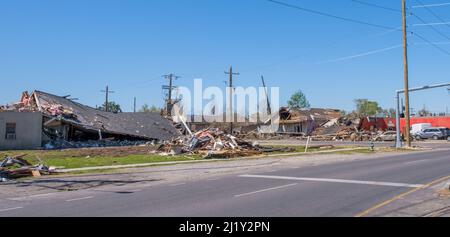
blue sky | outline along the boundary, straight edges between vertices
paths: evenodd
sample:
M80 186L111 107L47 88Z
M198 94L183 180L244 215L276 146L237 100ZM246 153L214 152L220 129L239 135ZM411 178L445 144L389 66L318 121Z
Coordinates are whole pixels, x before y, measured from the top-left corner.
M80 102L91 106L100 105L105 97L100 91L108 84L115 93L111 95L111 99L121 104L126 111L132 111L133 97L137 97L139 107L144 103L163 105L161 85L166 81L160 76L171 72L183 77L175 83L190 87L194 78L203 78L205 86L225 86L224 82L228 77L223 73L231 64L241 75L236 78L236 86L260 86L260 75L264 75L269 86L280 86L283 105L293 92L300 89L307 95L313 107L324 107L350 110L354 108L353 99L364 98L378 101L384 108L394 107L394 91L403 87L402 48L397 46L402 43L401 32L361 25L316 15L288 8L263 0L76 0L46 0L34 1L16 0L12 1L0 1L0 104L18 101L21 91L37 89L61 95L70 95L80 98ZM410 86L419 86L450 81L450 56L440 52L417 37L410 36ZM369 7L347 0L280 0L288 3L341 16L395 28L401 26L401 13ZM450 95L445 89L413 93L411 107L419 109L425 106L436 113L450 107ZM411 26L409 30L420 33L432 42L440 42L443 49L450 51L449 41L427 27ZM413 12L428 22L439 22L423 8L414 8ZM370 2L401 10L401 1L371 0ZM388 48L392 49L362 57L339 61L332 60ZM434 12L449 21L450 6L433 8ZM435 26L442 32L450 37L450 26ZM422 23L412 17L408 17L410 24ZM420 0L426 3L438 3L444 0ZM409 6L418 4L411 0Z

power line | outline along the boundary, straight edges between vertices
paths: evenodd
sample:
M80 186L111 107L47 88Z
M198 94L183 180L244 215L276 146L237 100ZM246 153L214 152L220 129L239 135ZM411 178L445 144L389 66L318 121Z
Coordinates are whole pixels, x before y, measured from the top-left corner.
M413 35L425 41L440 51L450 56L450 52L449 52L446 50L440 47L436 44L430 41L421 35L415 32L411 32Z
M371 23L353 19L339 16L326 13L315 10L309 9L295 5L279 1L273 0L267 0L267 1L283 6L287 7L306 12L331 18L339 19L340 20L359 24L366 25L378 28L393 30L395 28L387 26Z
M420 17L415 14L411 13L411 14L424 24L426 26L427 26L440 35L448 40L450 40L450 37L449 37L445 34L440 31L432 25L428 24L427 22Z
M419 0L415 0L416 2L420 4L420 6L424 7L427 11L431 14L441 22L445 22L445 20L438 15L433 11L426 5L425 5ZM450 25L446 25L449 27L450 27Z
M450 25L450 22L441 22L439 23L431 23L417 24L413 24L413 26L433 26L446 25Z
M367 52L349 56L337 58L335 59L326 60L316 63L319 64L331 63L335 62L344 61L361 57L363 57L388 51L402 47L402 44L398 44L400 45L396 45L380 49L374 50Z
M437 4L431 4L425 5L421 4L423 5L412 6L411 8L422 8L435 7L446 6L450 6L450 3L441 3Z
M364 5L373 7L386 10L400 13L402 12L401 10L392 8L379 5L375 4L362 1L356 0L350 0L350 1L358 3Z

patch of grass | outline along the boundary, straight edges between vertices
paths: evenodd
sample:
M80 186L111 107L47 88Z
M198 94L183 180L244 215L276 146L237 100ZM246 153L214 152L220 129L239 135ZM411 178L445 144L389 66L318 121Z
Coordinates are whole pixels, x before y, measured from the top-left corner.
M294 150L288 152L291 153L296 153L305 152L305 150L306 146L299 145L297 146L292 146L274 145L267 145L267 147L280 148L291 148ZM322 149L318 147L310 147L307 152L323 151L324 150L338 149L349 148L347 147L342 147L326 148L322 148ZM278 154L287 153L285 152L274 152L272 153L269 154Z
M201 159L200 157L188 156L170 156L148 155L128 155L130 156L118 157L95 157L85 158L87 157L71 158L48 159L43 162L47 165L59 167L63 166L68 169L74 168L93 167L103 166L120 165L140 164L147 163L155 163L173 161L185 161L192 160Z
M198 155L186 156L188 155L178 156L161 156L156 154L138 155L128 155L120 157L98 156L74 156L77 151L69 150L64 150L60 151L8 151L0 152L0 157L3 157L7 155L12 156L23 154L28 154L23 158L32 164L36 164L42 162L48 166L63 167L67 169L102 166L123 165L164 162L177 161L183 161L198 160L202 158Z
M373 151L369 148L363 148L361 149L350 150L342 151L336 151L331 154L335 154L350 155L353 154L372 154L377 152L378 151Z

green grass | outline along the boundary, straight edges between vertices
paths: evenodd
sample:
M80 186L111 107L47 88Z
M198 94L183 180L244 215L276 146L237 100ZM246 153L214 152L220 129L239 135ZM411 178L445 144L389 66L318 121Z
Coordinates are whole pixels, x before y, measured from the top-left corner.
M70 150L64 151L6 151L0 152L0 157L4 157L6 155L13 156L23 154L28 154L23 158L32 164L36 164L41 163L40 160L47 166L63 167L67 169L102 166L123 165L164 162L175 161L182 161L199 160L202 158L196 155L190 156L185 155L183 156L161 156L156 154L146 155L128 155L120 157L98 156L88 157L90 156L76 156L76 151Z

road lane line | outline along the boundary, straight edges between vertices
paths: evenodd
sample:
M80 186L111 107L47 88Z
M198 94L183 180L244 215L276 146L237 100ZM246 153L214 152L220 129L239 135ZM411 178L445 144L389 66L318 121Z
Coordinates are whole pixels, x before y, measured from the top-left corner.
M89 197L84 197L72 199L66 200L66 202L70 202L82 200L91 199L95 197L93 196L87 196Z
M28 196L23 197L9 198L8 199L8 200L15 201L20 201L33 198L42 197L46 197L54 194L56 193L47 193L43 194L40 194Z
M382 186L401 187L416 188L421 187L424 185L418 184L394 183L390 182L365 181L355 180L334 179L318 178L294 177L275 176L261 175L241 175L238 177L253 178L273 179L284 180L309 181L318 182L342 183L353 184L360 184L369 185Z
M431 182L427 184L417 188L401 194L394 197L383 202L355 215L355 217L363 217L367 216L371 213L394 202L407 196L418 191L428 188L434 185L444 181L450 179L450 175L445 177L441 178Z
M291 184L269 188L265 189L252 192L241 194L236 195L233 197L240 197L247 196L263 192L271 191L285 188L293 186L298 184L296 183L292 183L294 184Z
M172 184L169 186L174 187L184 185L187 183L179 183L177 184Z
M406 162L403 164L407 165L412 164L416 164L426 162L432 161L429 159L426 160L421 160Z
M21 209L24 207L12 207L14 208L0 209L0 212L12 211L13 210Z
M137 189L133 190L128 190L128 192L141 192L144 190L140 189Z

